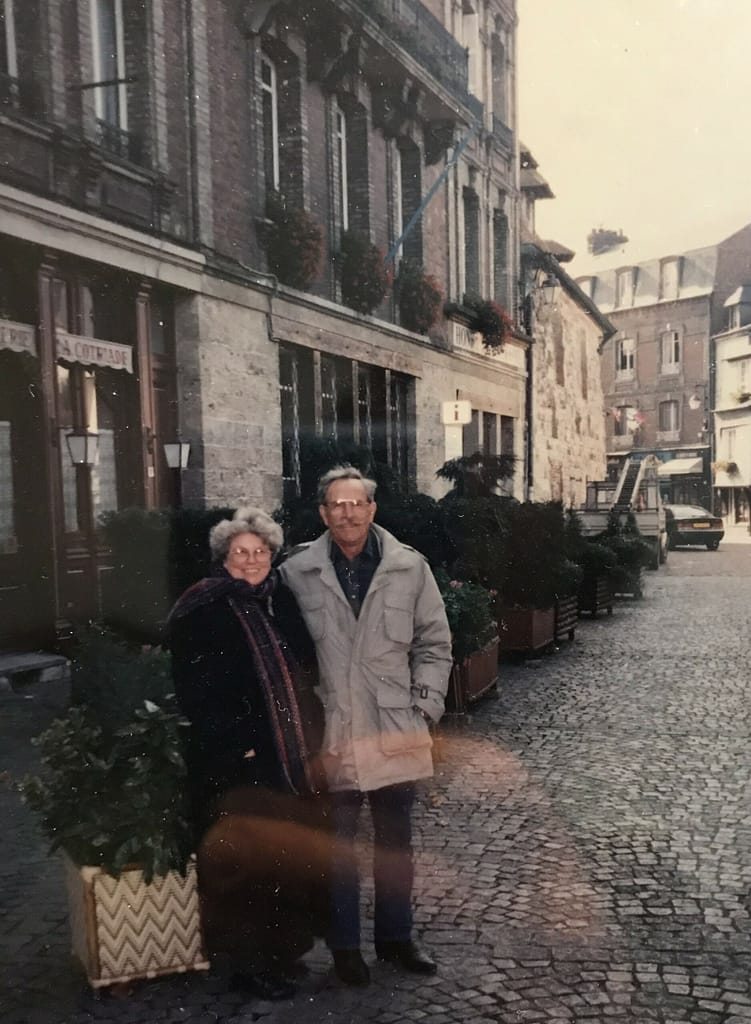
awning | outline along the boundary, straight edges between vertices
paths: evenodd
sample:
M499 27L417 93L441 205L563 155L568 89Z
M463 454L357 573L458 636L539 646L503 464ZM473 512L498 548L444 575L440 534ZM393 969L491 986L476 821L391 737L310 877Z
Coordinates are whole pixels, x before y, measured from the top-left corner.
M58 359L62 359L69 362L77 362L86 365L95 365L133 373L132 349L130 346L98 339L74 335L64 331L56 329L56 350Z
M690 474L701 474L704 461L700 458L679 458L660 463L658 471L658 476L662 477L675 475Z
M18 352L36 355L36 328L31 325L0 319L0 348Z

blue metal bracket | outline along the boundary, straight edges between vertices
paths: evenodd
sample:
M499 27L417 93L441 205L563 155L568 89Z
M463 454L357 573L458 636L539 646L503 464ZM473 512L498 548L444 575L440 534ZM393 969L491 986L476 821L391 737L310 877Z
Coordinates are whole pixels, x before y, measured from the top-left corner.
M473 137L482 128L479 121L473 124L455 148L452 156L445 166L443 170L424 197L405 227L400 237L393 243L384 260L384 266L387 266L394 261L396 255L403 243L410 233L414 226L421 217L425 209L447 177L450 171L458 162L459 158Z

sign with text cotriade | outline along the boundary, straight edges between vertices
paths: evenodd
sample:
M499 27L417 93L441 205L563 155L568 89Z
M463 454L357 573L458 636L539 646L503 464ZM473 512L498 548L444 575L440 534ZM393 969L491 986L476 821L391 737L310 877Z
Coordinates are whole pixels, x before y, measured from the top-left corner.
M64 331L56 330L56 350L57 358L65 361L111 368L133 373L132 348L127 345L81 336L74 335Z
M0 349L8 349L12 351L36 355L36 330L34 326L3 319L0 319Z

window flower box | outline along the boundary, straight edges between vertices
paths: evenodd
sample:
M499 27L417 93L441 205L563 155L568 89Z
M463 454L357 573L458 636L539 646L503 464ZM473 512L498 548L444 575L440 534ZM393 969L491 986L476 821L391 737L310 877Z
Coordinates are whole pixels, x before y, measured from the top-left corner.
M555 636L555 610L553 606L544 609L530 608L501 608L499 612L498 629L501 652L533 652L549 646L553 643Z
M498 680L498 661L499 639L496 637L488 642L482 649L474 652L459 662L454 663L451 673L447 698L447 711L455 713L464 713L467 708L496 687Z

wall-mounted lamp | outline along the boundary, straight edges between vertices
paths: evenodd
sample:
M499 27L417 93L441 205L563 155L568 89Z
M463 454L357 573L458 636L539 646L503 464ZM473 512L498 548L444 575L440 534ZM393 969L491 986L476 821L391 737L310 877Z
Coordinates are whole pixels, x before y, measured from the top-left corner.
M543 301L545 305L553 305L556 298L558 287L558 280L552 272L548 272L547 276L540 286L543 297Z
M187 468L191 446L189 442L177 440L173 442L164 442L163 447L168 468L182 471Z
M90 467L96 464L98 456L98 448L99 434L85 430L74 430L66 435L66 441L71 461L74 466L86 466Z

